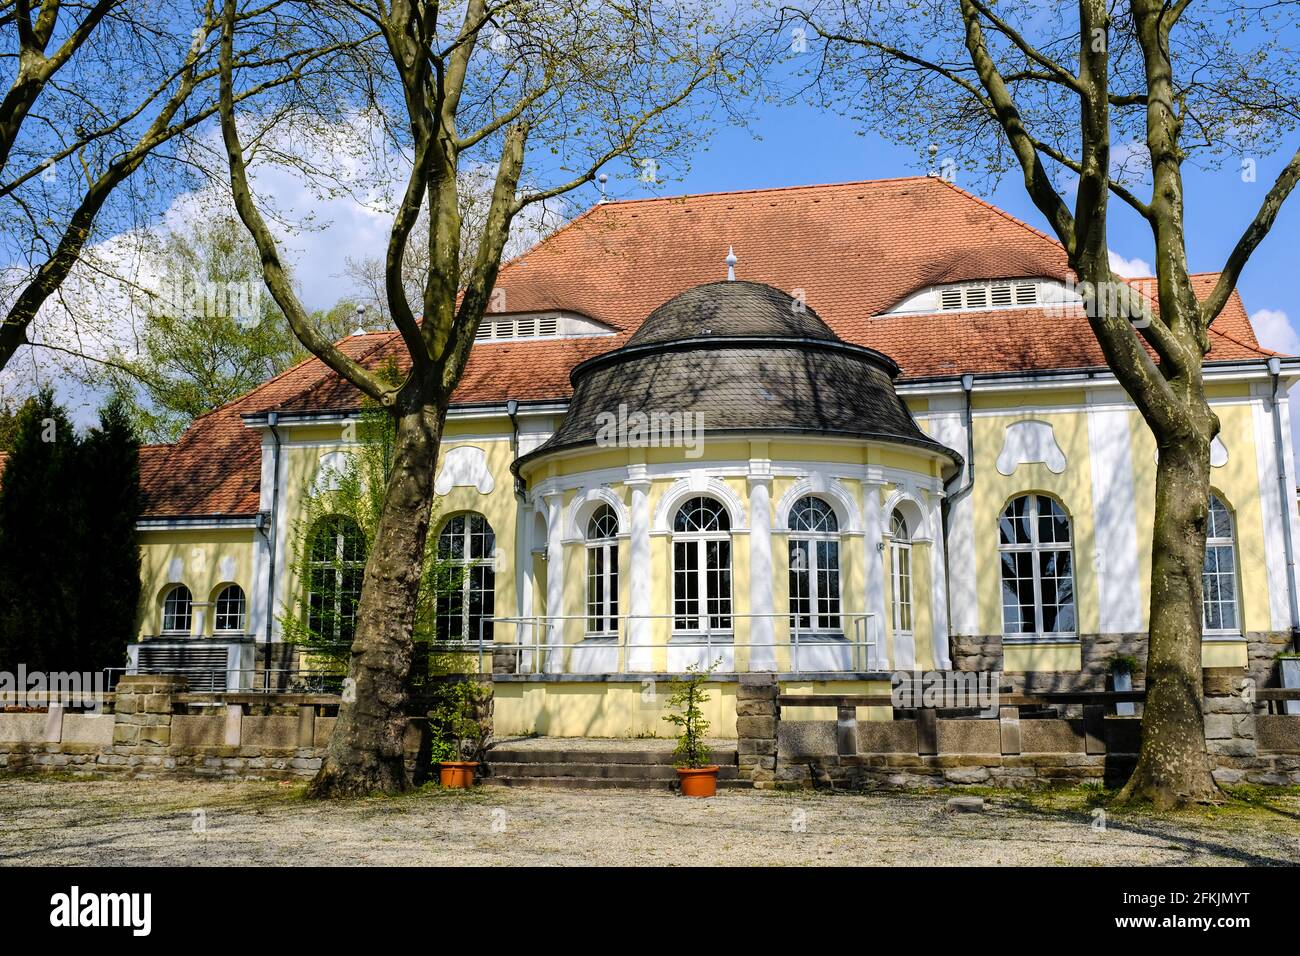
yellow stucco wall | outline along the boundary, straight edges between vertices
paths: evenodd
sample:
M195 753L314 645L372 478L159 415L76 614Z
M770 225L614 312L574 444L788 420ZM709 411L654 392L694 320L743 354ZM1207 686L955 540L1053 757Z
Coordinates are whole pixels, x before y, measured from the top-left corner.
M214 616L210 604L226 584L237 584L244 590L246 602L252 599L254 579L255 530L250 528L214 529L190 529L177 530L149 530L138 533L141 556L141 600L137 632L138 638L161 634L163 600L174 584L183 584L190 589L194 603L191 636L209 636L213 634Z

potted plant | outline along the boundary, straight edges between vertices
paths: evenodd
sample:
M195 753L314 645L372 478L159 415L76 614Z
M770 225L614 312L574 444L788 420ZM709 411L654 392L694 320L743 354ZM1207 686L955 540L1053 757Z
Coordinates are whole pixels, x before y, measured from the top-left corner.
M679 729L678 740L674 755L682 796L702 798L713 797L716 793L718 766L709 762L712 751L704 742L710 723L704 718L701 705L709 700L703 688L717 662L705 668L695 665L688 666L685 678L673 680L668 704L675 712L664 715L663 719Z
M491 710L492 692L488 685L475 679L449 681L440 689L436 706L428 713L431 738L432 762L439 766L439 778L442 786L448 788L468 788L473 785L476 772L491 744L492 728Z
M1120 654L1113 657L1110 662L1109 667L1112 676L1113 690L1127 692L1132 690L1132 675L1139 669L1139 663L1136 658L1131 655ZM1134 716L1135 710L1133 702L1120 702L1115 704L1117 716Z

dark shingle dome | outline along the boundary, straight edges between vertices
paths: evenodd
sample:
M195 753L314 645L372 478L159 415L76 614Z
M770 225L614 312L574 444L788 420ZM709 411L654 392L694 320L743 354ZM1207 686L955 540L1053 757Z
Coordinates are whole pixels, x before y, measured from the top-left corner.
M696 286L676 296L654 310L627 343L629 347L707 336L720 337L753 336L836 340L835 334L811 309L784 292L769 285L744 281L722 281Z
M921 431L892 385L899 368L881 352L841 341L816 314L779 289L756 283L729 281L695 286L656 309L623 347L584 361L571 372L574 394L561 426L543 445L516 461L514 469L553 452L605 443L610 422L692 413L707 438L728 435L817 435L904 444L937 452L959 464L961 457Z

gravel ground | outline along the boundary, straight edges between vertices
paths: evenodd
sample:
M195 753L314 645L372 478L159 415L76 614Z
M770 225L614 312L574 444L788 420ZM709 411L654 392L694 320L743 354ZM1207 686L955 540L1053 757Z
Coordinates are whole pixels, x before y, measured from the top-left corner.
M727 791L714 800L695 801L660 792L512 790L487 786L465 794L428 789L400 797L322 804L303 801L301 786L266 783L81 781L29 778L0 781L0 865L46 864L495 865L772 865L851 864L963 865L986 864L1293 865L1300 860L1300 794L1271 792L1242 805L1160 819L1134 812L1109 813L1104 831L1095 827L1086 790L1029 799L1008 793L986 794L988 806L983 814L948 814L944 795L861 795Z

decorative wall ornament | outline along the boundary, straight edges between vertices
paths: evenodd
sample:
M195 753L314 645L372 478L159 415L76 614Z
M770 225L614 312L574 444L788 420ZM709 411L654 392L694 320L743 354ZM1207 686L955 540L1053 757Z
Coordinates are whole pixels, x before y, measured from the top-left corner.
M348 454L340 451L333 451L322 455L318 463L316 472L313 482L313 490L317 493L337 491L342 475L346 473L348 466Z
M1012 476L1020 464L1031 463L1043 463L1054 474L1060 474L1066 469L1067 459L1055 438L1052 424L1043 421L1027 420L1013 423L1007 426L1003 447L996 461L997 471L1005 476Z
M489 494L495 489L495 481L489 470L484 449L470 445L459 445L446 452L442 467L439 471L435 481L435 492L440 495L446 495L455 487L466 486L473 487L481 494Z
M1210 463L1212 468L1217 468L1226 465L1229 459L1229 454L1228 450L1221 439L1221 435L1216 435L1211 444L1210 453ZM1159 451L1157 447L1153 455L1153 459L1158 465L1159 459Z

